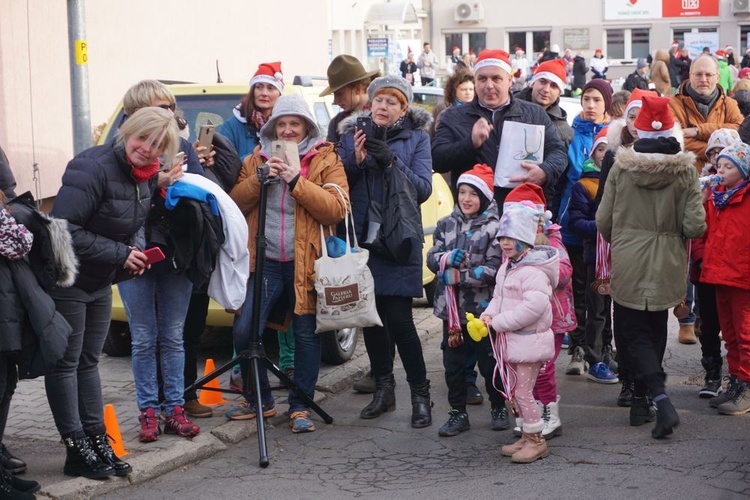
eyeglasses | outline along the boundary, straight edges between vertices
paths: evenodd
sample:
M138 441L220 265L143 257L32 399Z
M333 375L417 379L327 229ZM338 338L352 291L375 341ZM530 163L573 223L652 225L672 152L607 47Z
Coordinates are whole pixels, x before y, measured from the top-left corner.
M176 104L174 103L170 103L172 104L162 104L157 106L165 110L169 110L174 112L176 108Z
M692 76L694 76L698 79L709 79L709 80L717 76L717 74L713 73L702 73L698 72L700 73L691 73Z
M718 151L714 149L713 150L709 150L706 154L707 159L711 160L716 156L718 155L719 151Z

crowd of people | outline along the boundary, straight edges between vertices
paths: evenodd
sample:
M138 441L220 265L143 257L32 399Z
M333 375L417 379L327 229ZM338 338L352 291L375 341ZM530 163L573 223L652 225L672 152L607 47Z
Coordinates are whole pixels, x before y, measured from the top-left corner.
M15 184L5 161L0 166L3 193L0 220L0 290L12 299L14 322L58 332L42 363L24 364L22 328L7 332L0 349L0 440L17 377L44 375L50 408L66 451L64 474L95 479L131 473L131 466L114 455L106 435L98 361L109 326L113 284L118 283L133 337L133 368L142 442L157 441L162 431L189 438L201 431L191 419L213 414L185 389L195 380L197 340L203 327L208 295L236 312L232 337L237 353L249 349L254 320L265 329L275 306L287 311L291 326L279 335L285 371L301 393L312 399L319 372L321 342L316 333L315 260L321 256L321 228L339 224L351 211L355 234L364 234L395 177L409 187L398 194L417 207L431 196L433 171L449 175L456 204L451 214L439 221L427 254L427 266L438 276L434 312L443 322L443 357L450 412L438 435L450 438L471 429L465 405L483 403L474 368L478 366L490 404L491 429L512 429L520 438L500 450L514 462L529 463L549 455L547 440L561 434L562 424L554 364L567 338L570 361L564 372L608 384L623 384L616 403L629 408L629 425L656 422L651 435L658 440L672 434L680 419L666 391L663 366L669 309L680 318L679 342L695 344L698 325L706 383L698 393L722 414L739 415L750 411L749 253L740 222L749 209L750 128L738 104L722 87L722 71L729 63L703 53L690 62L685 78L660 89L661 62L671 78L671 58L680 59L679 47L657 53L651 66L640 61L629 81L633 92L612 92L603 55L598 50L590 65L595 77L580 85L581 113L569 123L559 98L573 81L576 58L558 48L530 69L521 51L483 50L470 65L457 65L445 86L445 103L432 113L411 104L415 72L423 83L435 77L437 60L426 43L413 69L410 61L400 75L381 76L347 54L335 57L329 67L327 89L341 109L324 137L303 97L285 94L281 62L261 63L232 117L219 127L210 148L180 138L175 96L160 81L144 80L130 88L124 98L125 117L113 142L84 151L69 162L49 217L14 192ZM412 314L413 299L422 296L422 249L416 244L402 257L374 245L369 256L377 313L383 325L363 328L374 397L359 415L370 420L396 409L394 358L398 350L411 393L411 427L432 425L432 389ZM243 402L225 414L235 421L274 416L277 410L266 371L260 370L256 395L245 360L240 368ZM11 476L27 466L0 444L0 482L20 498L28 498L40 485ZM541 142L534 155L523 142L520 157L500 157L515 122L540 131ZM305 398L290 390L288 415L292 433L314 432L316 426ZM262 276L254 275L261 204L260 165L269 167ZM42 315L26 303L16 275L24 277L46 307ZM722 340L727 351L728 387L722 385ZM255 297L256 280L263 280L262 295ZM518 168L503 181L513 158ZM274 147L280 141L291 146L281 153ZM166 258L152 260L154 247Z

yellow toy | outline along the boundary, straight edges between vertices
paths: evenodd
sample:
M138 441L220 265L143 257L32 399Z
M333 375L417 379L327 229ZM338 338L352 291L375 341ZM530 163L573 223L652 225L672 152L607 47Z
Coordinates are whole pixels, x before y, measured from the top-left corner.
M467 330L471 338L476 342L480 342L482 338L488 336L488 331L486 326L481 319L477 318L471 313L467 312L466 314L467 324Z

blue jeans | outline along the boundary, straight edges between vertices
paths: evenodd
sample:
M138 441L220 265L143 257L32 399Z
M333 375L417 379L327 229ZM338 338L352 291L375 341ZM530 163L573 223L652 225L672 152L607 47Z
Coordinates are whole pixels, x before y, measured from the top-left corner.
M297 315L292 313L292 326L295 343L294 382L305 394L312 398L319 373L321 349L320 338L315 332L316 322L314 314ZM270 312L279 298L285 293L293 310L295 303L294 278L294 262L282 262L265 260L262 278L259 326L259 333L263 331ZM233 328L234 348L239 353L248 349L251 335L254 286L256 277L254 273L248 281L246 298L240 315L235 318ZM259 372L262 405L267 405L273 401L266 369L261 365ZM248 387L248 361L243 359L241 363L244 389L243 395L248 402L253 401L252 387ZM307 405L291 390L289 396L290 412L308 409Z
M183 273L177 274L167 273L159 274L148 271L141 276L118 284L119 289L128 319L132 338L132 366L139 410L144 411L149 408L154 408L159 414L159 391L156 354L158 343L164 398L163 405L167 414L171 413L174 406L184 404L184 359L183 330L192 292L192 284Z
M694 294L694 286L688 278L686 290L686 298L685 303L689 311L689 314L686 318L678 320L680 325L691 325L696 323L696 317L697 307Z

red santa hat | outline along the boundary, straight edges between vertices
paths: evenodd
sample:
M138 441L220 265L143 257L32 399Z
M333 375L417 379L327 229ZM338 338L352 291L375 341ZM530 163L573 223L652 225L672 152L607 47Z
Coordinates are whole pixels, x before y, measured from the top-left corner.
M599 144L608 144L607 135L608 127L603 127L596 136L591 150L592 155Z
M595 54L602 54L602 49L598 48L595 50Z
M277 88L282 94L284 87L283 76L281 68L281 62L272 62L268 63L263 63L259 64L258 69L250 81L250 85L251 89L256 83L265 83L270 84Z
M495 50L485 49L480 52L474 66L474 75L480 69L486 67L497 67L508 73L509 75L513 73L509 55L505 50Z
M733 51L733 47L731 45L727 44L725 47L725 51Z
M473 168L460 175L456 184L458 187L462 184L467 184L475 189L486 198L488 202L492 200L494 196L494 173L490 167L485 164L476 164Z
M538 65L531 80L532 84L538 80L545 79L557 85L561 91L565 89L566 73L566 65L564 59L554 59L552 60L546 61Z
M642 107L640 112L634 123L635 128L637 129L639 138L649 138L672 137L674 132L675 123L673 114L669 106L670 98L653 95L644 95L642 98Z
M524 183L513 188L508 194L504 203L515 202L530 201L536 205L544 207L546 206L546 200L542 188L536 184Z
M722 59L726 57L726 52L723 50L716 50L715 52L715 56L718 58L722 58Z
M457 46L453 46L452 50L453 52L458 51L460 52L460 48Z
M674 47L679 47L680 45L681 44L677 41L673 41L671 46Z
M631 109L636 108L641 108L643 104L642 103L642 99L644 95L658 95L653 91L641 89L634 89L629 98L626 104L623 116L626 117Z

